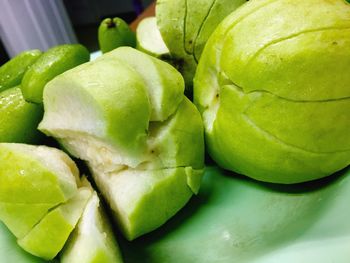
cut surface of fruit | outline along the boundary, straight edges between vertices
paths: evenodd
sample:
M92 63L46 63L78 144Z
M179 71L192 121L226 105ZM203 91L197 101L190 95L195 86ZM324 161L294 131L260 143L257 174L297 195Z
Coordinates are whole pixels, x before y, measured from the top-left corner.
M136 30L137 45L137 49L156 57L160 57L162 58L170 55L169 50L163 40L157 25L156 17L147 17L142 20L139 24Z
M94 192L89 200L79 221L79 222L71 235L60 256L61 262L64 263L78 263L82 262L87 263L121 263L122 259L118 245L106 215L103 210L98 196L96 192Z

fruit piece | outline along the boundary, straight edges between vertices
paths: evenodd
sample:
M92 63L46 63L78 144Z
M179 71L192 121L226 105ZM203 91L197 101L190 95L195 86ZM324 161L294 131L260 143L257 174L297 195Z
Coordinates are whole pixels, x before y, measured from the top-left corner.
M103 54L121 46L125 46L136 47L136 38L135 33L131 30L126 22L120 18L117 17L113 18L107 18L102 21L99 27L98 32L98 39L100 48Z
M136 30L137 46L136 44L137 49L153 56L158 57L162 59L170 57L169 50L163 40L157 25L156 17L147 17L142 20L139 24Z
M37 224L33 228L27 235L20 239L18 239L18 243L23 249L32 254L47 260L53 259L61 250L66 242L70 234L73 230L82 214L86 204L91 196L91 190L82 186L75 196L64 204L62 204L52 210Z
M186 89L191 93L194 74L200 57L205 44L207 40L218 24L228 15L247 1L244 0L181 0L157 0L156 12L157 22L160 32L165 43L168 48L176 66L183 75L186 83Z
M103 173L92 169L96 183L108 202L123 234L128 240L132 240L159 227L182 208L188 201L192 195L198 193L202 172L201 170L194 170L190 167L180 167L176 168L153 170L142 170L130 169L114 173Z
M75 165L67 155L58 150L42 146L33 146L21 144L14 144L0 143L0 218L14 234L16 237L21 238L29 232L33 226L39 222L51 208L65 202L76 194L77 190L77 185L78 171Z
M44 94L45 115L38 128L47 134L56 137L69 152L79 158L87 161L95 180L103 195L108 200L116 218L128 239L132 239L153 230L163 224L180 209L199 188L202 169L204 165L204 144L202 123L198 112L195 107L183 94L184 84L180 74L168 64L136 50L125 47L110 52L91 62L76 68L57 77L47 85ZM133 186L139 190L131 191ZM126 194L125 189L131 189Z
M107 216L102 209L99 199L95 191L89 200L77 225L60 255L61 263L78 263L82 262L87 263L95 263L99 262L104 263L117 263L122 262L121 254L120 253L117 242L114 237L114 234L108 221Z
M350 77L348 73L350 66L350 19L350 6L343 1L295 1L287 0L277 1L266 0L249 2L224 20L210 38L203 53L196 73L194 91L194 100L202 114L206 130L208 150L212 158L224 168L264 181L279 183L296 183L317 179L334 173L350 164L350 139L349 134L350 118Z
M26 102L22 95L21 89L19 87L16 87L0 92L0 117L1 121L0 130L0 142L34 143L38 142L42 135L37 129L37 126L42 118L43 110L41 106Z
M28 101L36 103L42 103L42 96L45 85L56 76L68 70L88 61L90 56L88 50L83 46L79 44L66 44L53 47L47 51L28 69L23 78L21 86L22 91L24 98Z
M39 50L28 50L30 51L25 51L19 54L6 63L0 67L0 92L8 88L16 86L20 84L25 73L32 64L41 56L42 52Z

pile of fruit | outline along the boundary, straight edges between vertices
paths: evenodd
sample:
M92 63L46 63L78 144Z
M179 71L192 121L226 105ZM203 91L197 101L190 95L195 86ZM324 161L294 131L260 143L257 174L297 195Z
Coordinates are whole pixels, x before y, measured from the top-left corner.
M342 199L350 195L350 179L344 175L350 163L350 17L350 5L343 0L157 0L156 17L144 18L134 34L123 20L116 18L103 20L97 33L103 55L92 61L86 48L79 44L60 45L43 52L36 50L25 51L0 67L0 219L13 235L19 247L30 254L20 254L10 262L40 262L39 258L67 263L170 262L254 262L256 255L261 262L288 262L280 257L263 259L271 247L288 235L304 235L303 231L327 205L320 201L325 200L338 209L328 213L346 213L342 201L335 193L342 193ZM324 223L318 228L327 230L334 220L330 214L323 213ZM350 225L338 219L337 224L343 224L341 232L350 235ZM311 241L316 235L312 232L303 238ZM309 262L315 262L317 253L309 255ZM299 262L298 258L289 256L290 262ZM331 175L327 180L314 181ZM227 171L219 170L212 162Z

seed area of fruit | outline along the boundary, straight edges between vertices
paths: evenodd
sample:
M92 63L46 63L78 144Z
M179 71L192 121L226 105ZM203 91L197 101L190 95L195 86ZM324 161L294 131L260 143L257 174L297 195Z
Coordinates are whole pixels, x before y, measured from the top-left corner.
M81 44L67 44L53 47L46 51L26 50L0 67L0 262L17 263L61 262L66 263L232 263L329 262L348 263L350 256L350 169L350 4L343 0L159 0L130 26L117 16L102 20L97 34L101 51L92 55Z

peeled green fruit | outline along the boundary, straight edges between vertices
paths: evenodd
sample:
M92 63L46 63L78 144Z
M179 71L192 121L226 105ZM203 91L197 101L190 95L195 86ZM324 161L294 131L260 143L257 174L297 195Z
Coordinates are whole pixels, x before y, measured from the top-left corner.
M78 263L82 262L87 263L121 263L122 261L119 249L109 222L108 223L107 216L102 209L99 198L95 191L87 203L87 204L77 226L70 237L61 254L60 258L62 263Z
M134 32L130 28L126 22L120 18L117 17L113 18L107 18L102 21L99 27L98 32L98 39L100 48L103 54L105 53L122 46L126 46L135 47L136 45L136 36Z
M170 58L169 50L163 40L157 25L156 17L147 17L142 20L137 27L136 32L137 43L136 47L137 49L153 56L158 57L162 59Z
M28 50L30 51L25 51L19 54L15 57L0 67L0 92L6 89L16 86L20 84L25 73L32 64L41 56L42 52L39 50Z
M65 202L76 194L77 189L76 178L78 174L76 166L66 155L59 151L54 149L42 146L33 146L22 144L18 144L0 143L0 150L0 218L14 234L18 238L22 237L29 232L30 229L52 208L60 204Z
M56 46L46 51L27 71L23 77L21 87L24 98L28 101L36 103L42 103L42 96L45 85L56 76L64 72L81 64L89 61L90 55L88 50L83 46L79 44L66 44L62 45Z
M39 126L40 130L57 138L64 147L73 155L87 161L97 185L113 210L113 213L127 239L133 239L160 226L178 211L199 188L204 160L204 145L202 121L196 107L183 95L184 85L182 77L173 67L168 64L134 49L123 47L104 55L92 62L80 66L57 77L48 84L44 93L45 116ZM133 185L139 189L134 192Z
M20 87L14 87L6 90L0 93L0 118L1 122L0 129L0 142L34 143L37 143L42 136L42 134L36 129L43 115L43 108L39 105L34 104L26 102L23 97Z
M75 227L85 207L85 206L91 195L91 190L83 187L78 190L76 195L66 203L60 205L47 213L38 224L36 224L28 234L22 238L18 239L18 243L23 249L32 254L48 260L52 259L61 251L69 236Z
M79 173L73 161L64 153L56 149L43 146L33 146L24 144L6 143L0 143L0 150L0 190L0 219L17 238L18 244L29 253L45 259L53 259L63 247L79 219L92 192L89 188L84 187L78 188L80 184Z
M317 179L334 173L350 164L350 114L350 77L348 73L350 68L350 5L341 0L327 1L280 0L282 1L266 0L262 1L251 1L224 20L210 38L203 53L197 71L194 84L194 99L202 115L205 127L208 150L213 159L224 168L264 181L280 183L295 183Z
M157 23L162 36L165 43L168 48L176 66L183 75L186 83L186 88L191 90L193 79L200 56L207 41L211 34L222 20L233 11L246 2L246 0L162 0L158 0L156 8Z

